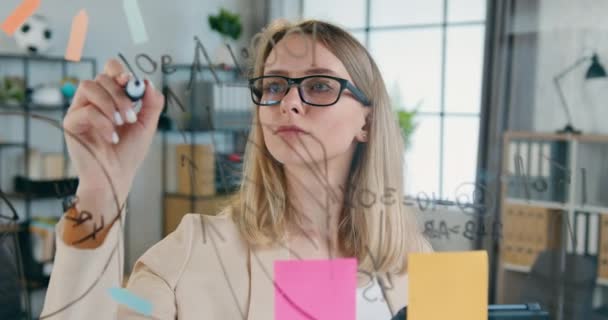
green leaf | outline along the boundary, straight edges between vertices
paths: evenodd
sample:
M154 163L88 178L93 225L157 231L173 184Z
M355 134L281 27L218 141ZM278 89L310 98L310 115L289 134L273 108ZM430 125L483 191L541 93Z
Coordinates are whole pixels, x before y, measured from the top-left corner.
M223 36L229 37L236 40L240 37L242 30L242 26L239 15L231 12L221 7L219 14L214 16L210 15L208 18L209 24L212 30L216 31Z
M406 150L410 145L411 141L410 139L413 133L418 125L414 120L417 114L417 109L411 111L403 110L399 110L396 112L399 125L401 129L404 138Z

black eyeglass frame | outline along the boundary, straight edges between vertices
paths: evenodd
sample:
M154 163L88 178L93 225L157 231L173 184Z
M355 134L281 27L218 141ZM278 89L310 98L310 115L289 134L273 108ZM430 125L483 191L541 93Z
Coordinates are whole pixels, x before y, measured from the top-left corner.
M352 93L356 100L360 102L365 106L371 106L371 101L367 98L363 92L346 79L325 75L313 75L297 78L291 78L279 75L267 75L254 78L248 80L252 101L256 104L262 106L272 106L280 104L282 99L273 103L267 103L265 104L256 102L254 96L255 95L254 82L266 78L281 78L286 80L288 85L287 89L284 94L283 99L287 95L289 91L295 83L298 87L298 93L301 101L311 106L324 107L333 105L337 103L341 97L344 90L347 89ZM335 101L329 104L315 104L307 102L303 97L300 84L305 80L311 78L317 78L319 77L332 79L338 81L340 84L339 92Z

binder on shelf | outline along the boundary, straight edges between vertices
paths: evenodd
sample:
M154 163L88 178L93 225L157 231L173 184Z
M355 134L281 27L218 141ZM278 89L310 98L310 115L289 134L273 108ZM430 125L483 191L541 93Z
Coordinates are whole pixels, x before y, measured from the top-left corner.
M192 111L195 130L236 130L249 128L252 115L248 107L250 104L249 91L248 87L220 85L214 82L208 81L200 81L195 84L196 88L192 93L192 97L193 107L197 109Z
M179 144L175 146L178 184L178 192L187 195L196 195L203 196L214 195L216 191L215 184L215 153L213 145L209 144L198 144L194 145L186 144Z

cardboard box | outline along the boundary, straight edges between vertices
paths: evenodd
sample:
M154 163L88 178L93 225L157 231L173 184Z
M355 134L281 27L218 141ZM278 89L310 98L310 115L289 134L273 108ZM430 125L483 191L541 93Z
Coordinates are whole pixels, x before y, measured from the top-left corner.
M29 149L29 163L27 164L29 172L28 178L33 179L41 179L43 176L42 170L42 166L43 158L41 153L36 149ZM25 154L23 154L24 159L22 163L25 163Z
M45 153L42 157L42 179L48 180L59 179L65 178L67 176L64 173L64 161L67 161L61 153Z
M206 196L210 196L216 194L215 181L215 154L213 145L208 145L198 144L194 145L186 144L179 144L175 148L176 156L177 188L178 193L187 195Z
M520 205L506 204L503 210L503 224L506 229L504 239L501 245L501 251L503 251L503 262L513 264L524 266L532 266L538 255L542 251L559 247L561 243L561 229L562 213L558 210L526 205ZM506 248L513 248L509 250Z
M598 278L608 279L608 216L605 214L600 215L599 237L600 237L599 241L598 264Z
M183 216L189 213L198 213L208 215L214 215L218 213L226 206L227 206L232 195L228 194L229 195L218 195L207 197L199 197L194 200L190 199L190 198L177 195L165 195L164 222L163 230L164 235L171 233L179 224Z

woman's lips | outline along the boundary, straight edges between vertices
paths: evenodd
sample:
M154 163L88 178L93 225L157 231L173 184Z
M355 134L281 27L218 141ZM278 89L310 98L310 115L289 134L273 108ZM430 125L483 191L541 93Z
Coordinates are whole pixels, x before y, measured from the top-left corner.
M275 134L286 133L307 133L307 132L300 128L296 126L280 126L275 132Z
M301 134L305 134L306 132L299 130L284 130L282 131L278 131L276 134L282 137L295 137Z

